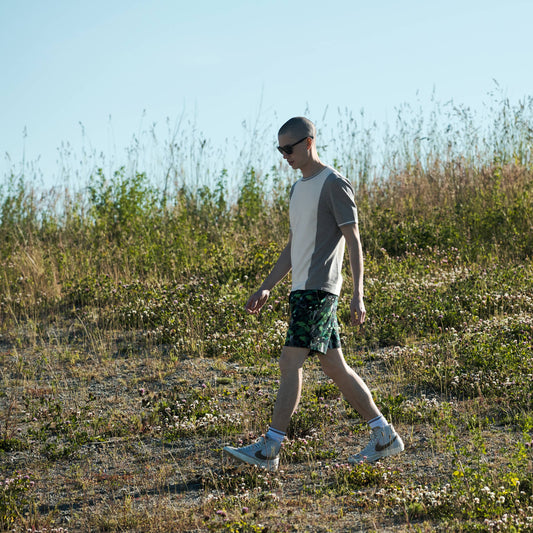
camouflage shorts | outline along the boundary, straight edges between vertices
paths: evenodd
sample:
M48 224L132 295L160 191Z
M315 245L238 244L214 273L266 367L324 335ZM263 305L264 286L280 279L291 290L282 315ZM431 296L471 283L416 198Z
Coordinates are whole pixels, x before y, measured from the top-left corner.
M320 290L299 290L291 293L289 298L290 308L290 318L285 346L309 348L311 352L325 354L329 348L341 348L338 323L336 314L338 298L336 295Z

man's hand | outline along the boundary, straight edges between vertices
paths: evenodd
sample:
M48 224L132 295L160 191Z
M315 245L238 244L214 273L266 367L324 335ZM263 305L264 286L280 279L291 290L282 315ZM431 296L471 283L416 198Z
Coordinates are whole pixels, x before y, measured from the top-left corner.
M246 304L245 308L248 313L253 314L258 314L261 309L264 305L269 297L271 291L264 289L260 289L251 296Z
M366 312L362 297L354 296L352 299L350 306L351 323L354 326L363 324L366 318Z

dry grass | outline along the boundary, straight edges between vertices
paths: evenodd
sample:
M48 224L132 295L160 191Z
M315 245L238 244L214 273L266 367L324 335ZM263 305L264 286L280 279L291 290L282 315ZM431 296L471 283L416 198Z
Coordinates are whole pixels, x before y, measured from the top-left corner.
M26 517L14 523L18 532L32 526L36 531L51 531L60 527L73 531L432 531L449 522L457 510L427 515L429 507L415 507L416 497L400 499L392 496L407 488L420 491L420 502L430 487L442 487L452 479L457 467L450 444L451 426L456 429L455 449L476 446L466 423L476 417L481 420L493 406L487 400L448 400L446 396L433 395L433 409L413 416L413 421L399 420L395 423L405 440L406 453L370 470L368 483L345 483L334 473L358 447L365 444L367 432L311 360L307 366L305 388L307 394L318 388L329 397L318 415L309 409L316 430L307 440L319 439L322 456L317 459L312 444L297 446L291 441L278 474L263 474L253 468L235 464L221 454L222 445L262 432L269 416L268 407L275 389L276 367L274 362L248 367L226 360L179 357L163 347L136 345L133 336L101 331L99 353L76 325L65 323L62 331L42 332L38 341L30 332L20 341L4 336L2 344L2 410L10 413L2 422L12 448L3 451L4 461L36 479ZM217 400L235 421L235 428L225 423L212 433L198 430L177 437L149 424L155 400L178 390L196 391ZM352 352L348 355L378 397L397 396L413 385L393 348L377 351ZM496 470L505 467L510 455L501 452L516 447L517 432L510 427L490 424L480 431L486 451L481 459ZM296 463L291 458L290 449L298 449ZM60 405L61 412L53 416L53 405ZM60 425L70 419L72 430ZM415 390L412 398L421 398Z

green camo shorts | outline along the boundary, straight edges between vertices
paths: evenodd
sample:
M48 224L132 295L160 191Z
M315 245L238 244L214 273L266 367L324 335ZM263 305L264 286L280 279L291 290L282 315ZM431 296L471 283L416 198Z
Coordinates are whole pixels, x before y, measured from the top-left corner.
M298 290L291 293L289 298L290 308L290 319L285 344L287 346L309 348L311 352L325 354L328 349L341 347L338 323L336 314L338 299L336 295L320 290Z

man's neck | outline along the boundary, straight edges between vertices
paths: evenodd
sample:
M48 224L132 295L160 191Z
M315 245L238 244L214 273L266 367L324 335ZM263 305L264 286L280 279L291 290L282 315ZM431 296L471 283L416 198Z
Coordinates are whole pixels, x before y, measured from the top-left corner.
M305 167L300 168L303 178L308 178L313 176L317 174L321 171L326 167L318 158L317 160L313 160L308 163Z

